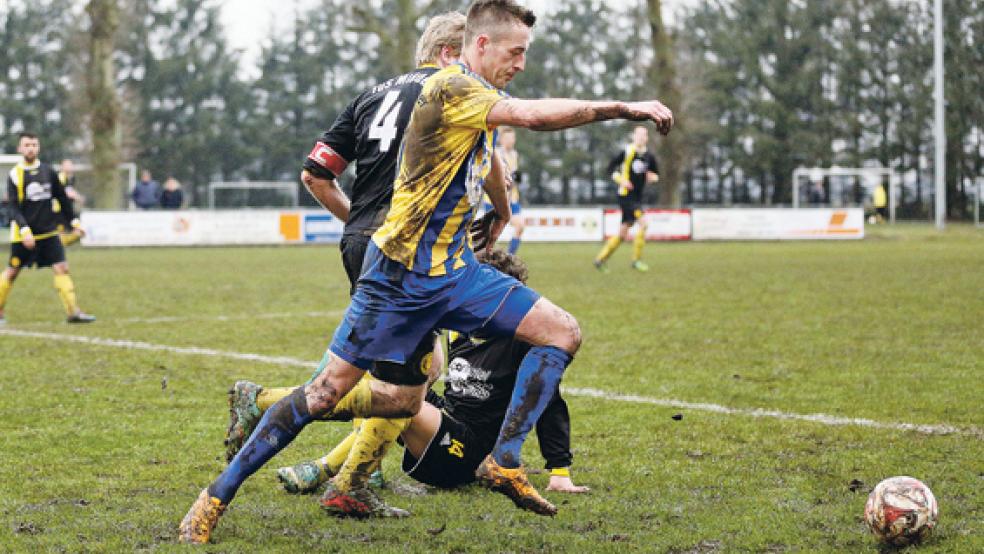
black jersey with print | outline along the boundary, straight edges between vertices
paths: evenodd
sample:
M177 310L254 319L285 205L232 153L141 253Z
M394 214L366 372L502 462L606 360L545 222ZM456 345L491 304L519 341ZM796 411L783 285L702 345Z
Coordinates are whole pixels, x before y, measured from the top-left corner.
M630 145L625 148L610 161L608 169L612 174L616 173L629 180L633 186L631 190L618 186L618 197L627 197L637 202L641 202L643 192L647 183L647 172L659 173L656 157L650 151L638 152Z
M356 177L352 188L350 214L343 233L371 235L383 222L391 201L401 143L414 106L426 78L438 71L436 65L424 65L406 74L388 80L365 91L346 107L327 132L322 135L316 150L323 144L344 161L343 165L319 163L314 151L305 161L304 168L322 178L335 178L339 168L356 161Z
M20 240L20 228L29 227L37 240L58 232L58 226L75 218L70 201L66 196L64 187L55 172L49 164L39 162L29 165L20 162L10 170L7 180L8 211L14 230L12 239L16 242ZM61 211L55 211L53 201L57 201Z

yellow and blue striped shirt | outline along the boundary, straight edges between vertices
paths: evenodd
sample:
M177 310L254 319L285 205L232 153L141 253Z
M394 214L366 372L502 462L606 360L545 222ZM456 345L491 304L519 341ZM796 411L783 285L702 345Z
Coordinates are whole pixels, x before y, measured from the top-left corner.
M483 185L491 169L496 131L488 126L486 118L493 105L506 95L459 63L443 69L427 80L414 108L401 149L391 208L384 223L373 236L373 240L386 256L406 266L409 270L434 276L445 275L466 265L473 257L468 228L483 194Z

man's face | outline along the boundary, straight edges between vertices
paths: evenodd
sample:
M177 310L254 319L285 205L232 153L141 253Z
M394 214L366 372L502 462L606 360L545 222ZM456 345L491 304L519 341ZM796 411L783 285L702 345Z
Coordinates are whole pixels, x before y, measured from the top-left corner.
M144 181L150 181L151 179L151 173L148 171L143 171L141 174L141 180Z
M70 160L66 159L61 162L60 167L61 171L67 173L65 174L70 174L74 173L74 163Z
M19 142L17 150L19 154L21 154L27 163L33 163L38 157L40 150L39 138L22 137Z
M518 22L512 25L506 26L491 35L482 35L478 37L481 59L479 73L491 84L500 89L505 88L518 73L524 71L531 33L531 29Z
M645 127L636 127L633 132L633 144L637 147L645 147L648 143L649 138L648 131Z

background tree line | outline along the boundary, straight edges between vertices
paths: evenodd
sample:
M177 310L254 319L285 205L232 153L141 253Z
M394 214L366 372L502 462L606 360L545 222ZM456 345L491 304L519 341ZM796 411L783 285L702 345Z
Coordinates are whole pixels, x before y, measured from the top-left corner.
M539 21L526 70L508 91L521 97L666 98L681 120L672 142L657 141L665 181L649 193L651 203L781 204L791 202L791 171L797 166L888 166L905 175L904 211L914 217L928 214L932 174L932 0L711 0L676 15L673 27L663 27L660 1L556 0ZM11 0L0 16L0 150L13 153L17 132L29 128L42 134L46 160L68 156L104 164L130 159L161 177L172 174L188 186L197 205L203 205L207 182L238 180L295 180L300 160L315 139L360 89L410 68L414 42L430 15L467 6L462 0L325 0L309 9L283 15L293 20L289 31L256 38L264 45L254 68L242 68L241 55L227 44L216 0L70 0ZM967 215L972 184L984 171L984 0L947 0L946 12L948 208L952 217ZM556 204L609 202L614 194L605 166L629 134L627 124L604 124L556 133L519 133L527 202ZM110 141L116 157L95 160L94 146ZM832 200L845 189L827 182L824 200ZM99 200L106 206L123 197L117 189ZM116 124L100 126L109 116Z

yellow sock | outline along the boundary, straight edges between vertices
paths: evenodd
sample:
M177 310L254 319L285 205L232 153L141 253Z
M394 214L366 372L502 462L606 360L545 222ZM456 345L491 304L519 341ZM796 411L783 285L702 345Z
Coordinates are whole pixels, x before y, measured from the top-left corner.
M365 485L370 475L379 464L390 446L403 431L408 427L410 422L409 418L390 419L378 418L370 418L365 421L357 433L357 437L344 463L334 478L334 484L340 491L348 491Z
M343 420L358 417L367 417L371 415L371 378L366 374L351 391L341 398L328 417L333 420Z
M599 254L596 259L597 261L602 262L608 259L620 245L622 241L621 236L615 235L608 240Z
M641 228L637 233L634 239L633 248L633 261L639 261L641 258L643 249L646 241L645 236L646 228Z
M56 289L66 311L67 315L71 316L77 313L79 310L73 282L70 276L66 274L54 275L54 288Z
M0 275L0 311L4 308L7 298L12 287L12 282L6 277L6 272L2 272Z
M358 422L353 431L348 435L326 455L318 460L317 464L322 472L324 477L331 477L338 474L345 461L348 457L353 445L358 437L358 431L363 419L357 419L352 422L354 423Z
M283 388L263 388L257 395L256 402L259 409L264 412L278 401L290 395L296 387Z

